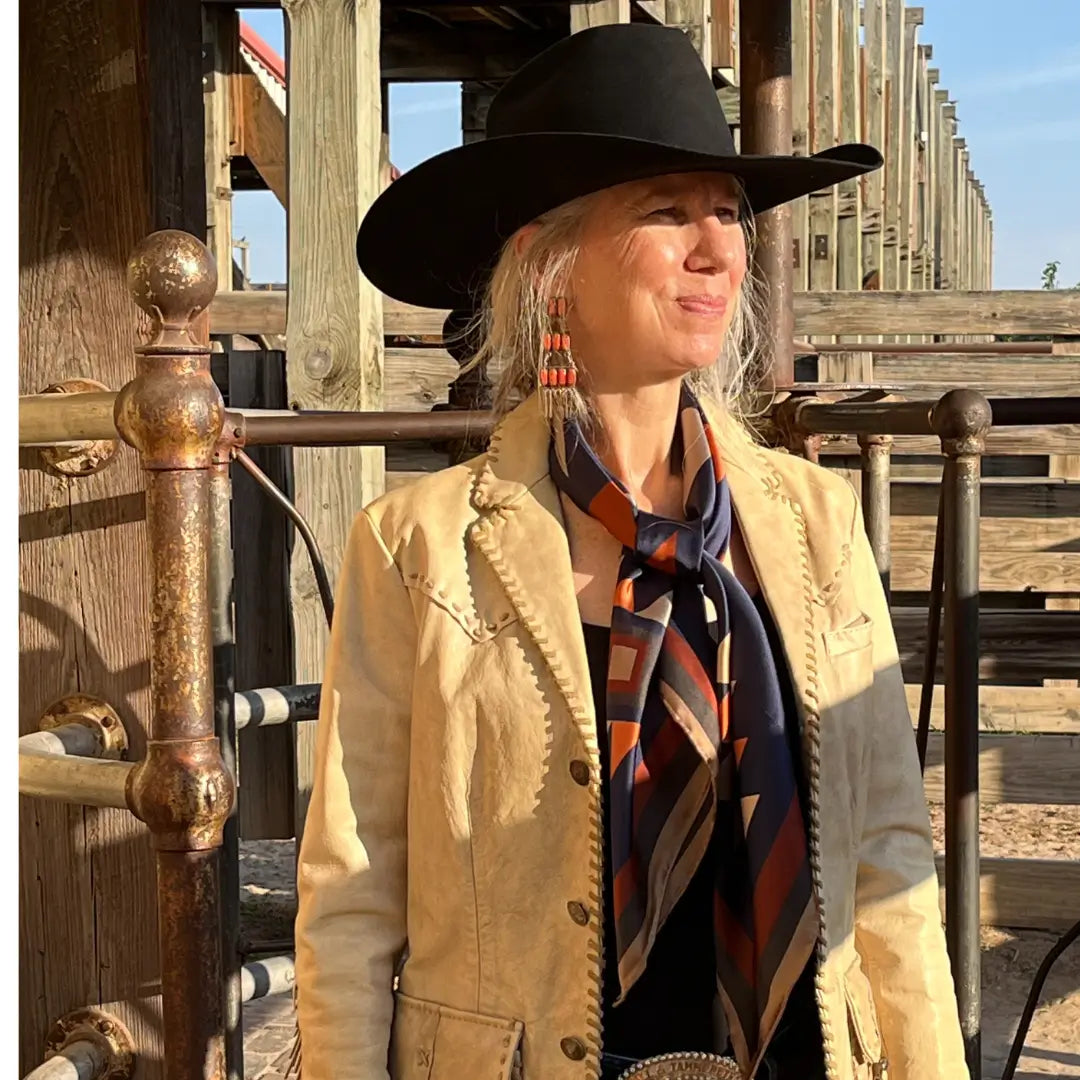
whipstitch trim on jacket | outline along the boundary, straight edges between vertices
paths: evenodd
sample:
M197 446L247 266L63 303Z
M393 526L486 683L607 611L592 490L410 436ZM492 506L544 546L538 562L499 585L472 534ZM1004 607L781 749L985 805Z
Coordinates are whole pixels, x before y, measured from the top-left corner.
M599 779L600 762L598 742L587 713L564 669L562 662L534 617L514 578L492 542L493 519L489 518L477 523L471 530L472 537L499 577L521 622L533 639L545 660L577 726L589 760L589 869L591 880L589 898L594 906L594 917L590 920L586 959L592 966L592 1003L587 1007L586 1043L588 1074L594 1080L599 1077L602 1040L601 994L603 964L603 945L601 933L602 905L602 818ZM493 517L506 514L504 507L494 510Z
M782 479L763 455L759 454L760 463L765 472L764 483L768 497L778 500L793 513L798 538L805 609L804 620L805 655L807 667L807 677L803 705L806 721L805 733L810 811L807 825L810 868L819 916L819 928L815 977L815 990L822 1030L826 1074L832 1080L837 1076L837 1054L835 1032L823 980L823 973L827 952L826 936L827 916L825 908L821 861L820 828L820 765L821 749L820 704L814 612L820 595L815 586L811 568L809 543L804 511L796 499L781 493Z

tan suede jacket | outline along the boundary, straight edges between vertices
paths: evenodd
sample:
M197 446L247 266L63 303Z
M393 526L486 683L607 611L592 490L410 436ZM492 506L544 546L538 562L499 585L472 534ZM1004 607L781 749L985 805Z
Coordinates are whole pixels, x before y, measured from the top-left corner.
M381 498L359 515L347 546L323 690L316 776L300 857L296 965L304 1080L595 1080L601 1043L601 821L598 743L588 667L559 500L547 470L548 432L533 397L502 422L488 453ZM829 1080L960 1080L967 1076L940 914L928 818L889 614L853 490L844 480L802 459L756 447L736 425L710 409L727 467L738 524L781 635L799 705L811 805L810 846L820 926L817 989Z

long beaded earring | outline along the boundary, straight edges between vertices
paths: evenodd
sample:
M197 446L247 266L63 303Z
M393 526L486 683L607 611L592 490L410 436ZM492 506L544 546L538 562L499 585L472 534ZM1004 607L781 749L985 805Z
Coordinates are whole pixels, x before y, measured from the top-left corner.
M549 327L543 336L539 374L540 394L544 416L549 418L564 412L577 380L576 366L572 357L570 335L566 327L567 300L561 297L548 300Z

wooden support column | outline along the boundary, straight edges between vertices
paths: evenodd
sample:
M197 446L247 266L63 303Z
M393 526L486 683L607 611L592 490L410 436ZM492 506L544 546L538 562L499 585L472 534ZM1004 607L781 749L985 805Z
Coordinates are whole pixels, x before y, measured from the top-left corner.
M132 349L146 323L131 302L126 282L127 259L138 242L156 228L172 226L203 236L206 224L201 77L202 26L199 5L147 4L137 0L39 0L20 9L18 121L19 125L19 394L33 394L63 380L83 377L117 390L136 374ZM150 706L149 618L151 583L143 477L136 452L121 443L114 459L96 474L75 477L50 471L37 450L19 452L19 619L18 734L34 732L46 708L73 691L89 692L113 705L126 730L132 760L144 758ZM164 1075L155 865L146 828L125 810L86 808L23 796L18 815L19 926L19 1076L37 1068L51 1024L74 1009L98 1004L128 1028L136 1044L135 1080L156 1080Z
M941 226L941 289L954 291L957 287L955 264L955 225L956 207L954 186L955 168L955 153L953 144L956 128L956 104L948 101L947 91L941 91L946 100L942 107L940 188Z
M886 101L884 253L882 280L882 290L899 290L899 262L900 206L906 151L903 141L903 97L904 45L904 0L886 0L886 48L885 87Z
M839 0L812 0L813 20L812 24L813 38L811 57L813 95L811 106L811 153L818 152L836 144L838 131L837 70L839 58ZM810 257L809 278L811 291L831 291L837 288L837 267L838 209L837 190L835 186L810 194L809 199ZM832 335L814 340L832 341Z
M570 29L572 33L594 26L616 23L626 23L630 21L630 0L585 0L585 2L570 3Z
M918 140L916 100L916 74L918 59L917 31L923 20L923 8L905 8L904 15L903 67L901 97L901 128L900 143L903 148L902 169L900 179L900 193L898 288L909 291L912 287L911 260L914 241L913 224L915 205L916 149Z
M938 215L936 178L938 147L939 109L936 100L936 87L939 77L938 69L927 67L924 87L924 106L923 110L926 138L923 168L923 239L924 245L923 268L923 290L935 289L937 253L937 225Z
M811 0L792 0L792 150L795 155L806 156L810 154L810 102L812 98L811 67ZM793 246L792 251L793 287L796 292L809 289L810 238L809 219L809 198L805 196L791 203Z
M497 88L489 84L470 81L464 81L461 88L462 100L461 110L462 142L468 144L482 140L485 136L487 113Z
M289 168L287 357L286 378L290 405L307 410L379 410L383 404L383 337L381 296L359 273L355 252L356 233L364 213L378 192L382 133L379 53L381 5L350 0L283 0L288 22L287 44L290 99L288 113ZM319 541L332 584L336 583L350 526L357 512L385 489L384 449L380 448L312 448L294 451L295 502ZM327 628L314 577L304 544L295 544L291 573L296 682L318 682L322 676ZM310 790L315 725L295 725L296 779L294 814L297 837L301 834Z
M714 69L719 71L737 87L738 73L738 51L737 0L711 0L711 36L712 62Z
M239 65L239 16L234 8L205 4L202 9L204 45L206 60L203 77L206 189L206 242L218 268L219 291L231 290L233 284L232 207L231 162L234 152L234 105L232 97Z
M838 74L839 78L838 142L853 143L861 140L861 95L859 91L859 0L839 0ZM837 255L837 287L842 290L860 290L862 285L862 217L859 178L841 183L838 190Z
M707 70L712 74L712 32L711 28L712 16L712 0L665 0L665 24L680 29L689 36L700 56Z
M928 90L927 73L929 45L918 45L916 53L914 118L913 127L914 138L911 261L911 289L919 292L925 288L924 277L924 262L928 248L926 234L927 217L926 180L929 122L926 103Z
M791 154L792 142L792 99L791 76L792 44L791 5L787 3L763 4L755 0L740 0L740 102L741 152L751 154ZM789 386L794 380L793 347L794 321L792 287L792 222L790 206L783 205L758 216L754 271L766 288L766 337L763 343L763 359L776 384Z
M864 24L864 40L865 92L863 109L865 140L884 154L888 149L886 144L885 71L885 0L864 0L863 16ZM863 271L864 279L876 272L880 284L884 261L884 209L885 169L880 169L862 178L864 196L863 241Z

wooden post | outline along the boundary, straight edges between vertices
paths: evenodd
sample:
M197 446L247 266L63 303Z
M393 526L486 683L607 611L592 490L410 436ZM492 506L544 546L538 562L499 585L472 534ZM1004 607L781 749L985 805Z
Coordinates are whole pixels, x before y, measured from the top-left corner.
M938 213L936 176L938 165L938 147L940 114L936 99L936 87L939 77L938 69L927 67L925 81L924 110L926 137L926 148L924 158L923 200L924 214L923 228L924 244L923 271L923 289L928 290L936 288L936 270L938 254L937 243L937 229Z
M956 211L954 187L955 167L955 155L953 144L956 128L956 105L947 100L947 91L941 91L946 100L942 106L941 157L940 181L941 231L941 289L953 290L957 288L955 269L955 221Z
M886 141L885 79L885 0L864 0L863 18L864 22L866 86L864 105L865 139L884 154L887 150ZM884 205L885 169L874 172L863 178L864 206L863 273L865 277L876 271L881 277L884 261Z
M615 23L626 23L630 21L630 0L584 0L584 2L575 2L570 4L570 29L572 33L594 26Z
M283 0L288 22L289 269L286 378L290 405L303 409L378 410L383 404L383 340L381 296L359 273L355 252L356 235L362 216L379 191L379 169L382 134L379 50L381 5L350 0ZM336 581L354 514L385 489L384 449L380 448L314 448L294 451L295 502L319 541L332 583ZM303 544L294 547L291 578L296 682L321 681L327 629L311 565ZM296 779L294 814L297 838L301 835L310 787L314 745L314 725L295 725Z
M737 27L737 0L711 0L711 19L712 61L714 68L730 78L732 85L737 85L738 68Z
M902 168L900 178L900 192L898 287L904 291L912 288L911 263L914 239L913 228L916 152L918 139L916 101L917 38L918 28L923 22L923 8L905 8L904 15L903 69L902 75L900 144L903 148Z
M201 15L197 5L147 4L134 0L41 0L20 9L19 94L19 393L28 395L71 377L91 378L116 389L133 377L132 346L143 323L131 302L126 283L126 260L138 242L157 226L172 225L202 235L206 222L201 75ZM19 454L19 734L33 732L47 707L73 690L89 688L116 709L127 731L131 759L144 757L150 702L149 634L150 566L145 523L143 477L136 454L123 444L109 466L89 476L68 477L47 470L38 451ZM136 1080L157 1080L163 1073L155 866L146 829L128 811L84 808L22 797L18 814L19 923L19 1076L39 1066L50 1026L73 1009L99 1004L130 1030L137 1050Z
M899 288L899 264L900 206L906 154L903 138L903 75L905 63L904 42L904 0L886 0L886 52L885 81L886 89L885 212L884 257L882 279L882 289L895 290Z
M741 152L751 154L790 154L792 145L791 86L792 35L791 8L788 3L762 4L752 0L740 0L739 16L740 38L740 98ZM757 216L758 240L754 258L754 271L767 286L766 305L767 332L762 345L763 359L776 385L789 385L795 380L793 351L794 317L792 290L792 222L790 206L782 205Z
M818 152L837 143L837 66L839 41L838 0L812 0L813 18L812 26L813 38L811 57L813 95L811 105L811 152ZM831 187L809 195L809 222L811 251L809 277L811 291L831 291L837 288L837 216L838 204L836 187ZM814 340L833 340L829 337Z
M217 265L219 291L231 290L233 282L232 203L231 169L234 129L232 96L238 68L239 46L239 16L234 8L205 4L202 9L203 31L207 62L203 77L205 133L206 207L206 243Z
M811 152L809 143L811 87L811 0L792 0L792 148L795 155L806 156ZM793 244L792 252L793 274L793 287L795 291L805 291L809 286L810 241L809 214L809 199L805 195L791 204Z
M858 73L859 69L859 0L839 0L839 34L838 43L839 97L838 139L842 144L860 141L862 130ZM862 217L859 179L852 179L841 184L838 190L837 253L837 287L842 290L860 290L862 283Z
M462 140L464 144L481 141L485 135L487 113L496 90L488 84L471 81L464 81L461 88L462 98L461 114L462 130Z
M665 0L665 24L682 30L689 36L707 69L712 74L712 59L711 0Z

